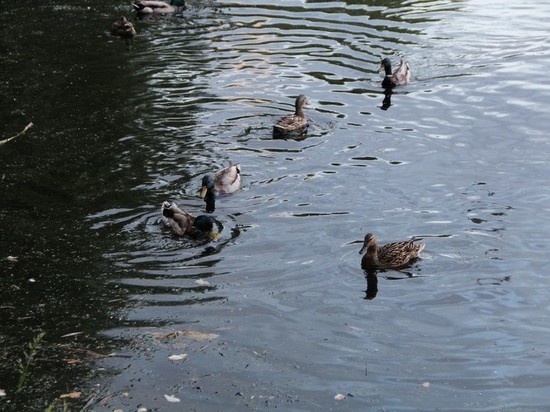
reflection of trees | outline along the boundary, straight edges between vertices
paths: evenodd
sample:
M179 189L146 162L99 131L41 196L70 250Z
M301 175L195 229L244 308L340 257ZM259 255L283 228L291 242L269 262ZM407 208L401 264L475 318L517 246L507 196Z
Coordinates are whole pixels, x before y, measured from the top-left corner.
M114 172L124 151L116 140L127 134L128 117L134 114L126 105L128 94L127 50L124 45L101 36L102 20L82 18L82 6L55 9L47 5L40 8L39 19L28 1L3 3L4 13L0 14L3 50L9 50L9 58L1 61L5 81L0 84L1 99L10 104L0 104L0 117L9 130L19 129L31 120L36 126L27 135L0 149L0 268L2 283L0 290L0 340L3 350L0 359L0 382L7 395L0 397L0 411L42 410L61 394L77 388L93 372L89 364L97 357L109 354L119 343L100 334L118 324L121 310L128 304L123 291L111 285L112 267L106 263L102 255L110 239L99 238L91 228L85 217L107 200L120 203L121 174ZM21 373L17 363L29 343L43 331L45 335L16 403L14 391ZM87 400L84 393L81 399L69 401L71 410L80 410ZM36 20L57 22L42 34ZM110 27L113 17L106 14L105 31Z

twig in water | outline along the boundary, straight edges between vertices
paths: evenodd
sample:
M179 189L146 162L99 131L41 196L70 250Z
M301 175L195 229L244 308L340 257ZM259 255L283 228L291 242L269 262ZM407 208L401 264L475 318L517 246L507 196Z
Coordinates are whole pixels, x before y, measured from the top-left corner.
M4 140L0 140L0 145L2 145L24 134L27 130L33 126L33 124L31 121L22 131L15 135L11 137Z

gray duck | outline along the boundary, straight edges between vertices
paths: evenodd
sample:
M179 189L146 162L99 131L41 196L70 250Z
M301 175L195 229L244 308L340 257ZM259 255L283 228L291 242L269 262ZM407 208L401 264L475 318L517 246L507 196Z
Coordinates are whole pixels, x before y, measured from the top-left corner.
M382 87L387 88L393 88L393 87L407 84L410 81L411 73L408 63L401 59L400 64L396 67L393 73L390 58L385 58L381 61L380 70L384 70L385 76L382 82Z
M195 217L187 212L179 208L175 202L164 201L162 205L162 224L175 235L182 236L186 235L195 238L208 237L212 239L216 238L218 233L214 228L215 221L211 216L201 215Z

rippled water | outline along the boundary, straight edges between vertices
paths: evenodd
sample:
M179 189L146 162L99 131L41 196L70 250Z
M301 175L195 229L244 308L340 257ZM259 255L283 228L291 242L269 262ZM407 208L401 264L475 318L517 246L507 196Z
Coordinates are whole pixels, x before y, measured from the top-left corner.
M81 369L63 366L42 384L55 395L78 389L85 393L79 402L95 410L135 410L140 406L161 410L232 410L277 408L285 410L543 410L549 407L548 302L546 290L550 283L543 268L549 245L548 135L550 91L545 71L549 58L550 5L543 1L359 1L337 2L288 0L197 3L182 17L135 20L138 35L131 49L106 33L115 16L128 13L127 4L44 6L42 11L62 19L52 35L34 18L33 38L6 30L4 67L21 71L2 87L4 135L15 134L27 118L35 122L35 135L0 147L3 198L1 215L3 255L17 255L19 262L1 262L6 273L2 313L10 326L0 334L12 358L18 357L19 345L46 329L50 357L73 348L118 356L87 356ZM174 238L160 228L160 204L168 198L194 214L205 208L197 193L202 175L225 166L229 160L242 164L243 191L219 198L215 215L225 227L219 240L205 244ZM427 245L420 261L406 271L366 277L360 267L359 244L369 230L383 242L420 236ZM272 140L270 130L278 117L292 110L294 98L303 92L308 98L309 133L305 140ZM382 56L407 59L413 71L412 84L396 89L387 108L377 69ZM5 356L6 382L16 382L16 366ZM66 37L79 15L87 30ZM37 399L52 403L52 394L35 389ZM1 18L14 25L15 8ZM186 353L186 361L168 360L169 355ZM182 403L169 403L163 395L177 396ZM33 51L34 65L20 63ZM58 48L62 57L39 50ZM78 330L84 336L62 337ZM36 369L52 372L40 362Z

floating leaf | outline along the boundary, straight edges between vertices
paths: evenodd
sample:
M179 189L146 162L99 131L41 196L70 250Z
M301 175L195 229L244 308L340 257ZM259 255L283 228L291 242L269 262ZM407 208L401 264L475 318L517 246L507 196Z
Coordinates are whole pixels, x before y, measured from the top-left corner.
M12 262L17 262L18 260L19 259L15 256L10 256L12 255L5 257L5 260Z
M339 393L338 394L334 396L334 399L338 401L342 400L346 398L346 395Z
M188 331L183 332L183 335L190 338L198 340L209 340L218 338L219 336L218 334L210 333L206 333L195 331L188 330Z
M169 402L176 403L181 401L180 399L176 397L171 395L167 395L165 394L164 396L167 401Z
M185 360L188 356L188 354L180 354L178 355L172 355L168 357L168 359L176 361L181 360Z
M80 397L81 393L80 391L74 391L74 392L63 394L59 396L59 399L69 398L74 399L76 399Z

